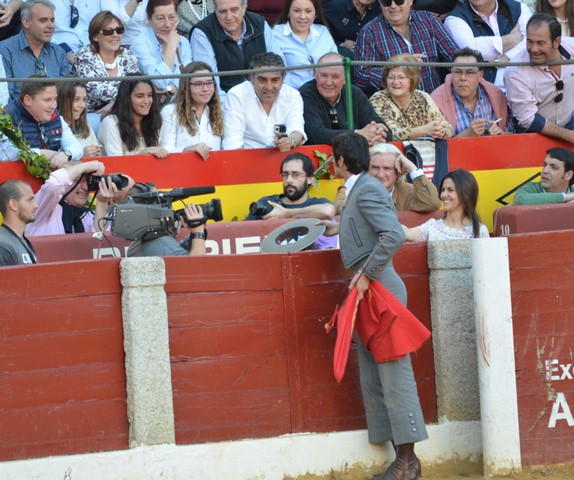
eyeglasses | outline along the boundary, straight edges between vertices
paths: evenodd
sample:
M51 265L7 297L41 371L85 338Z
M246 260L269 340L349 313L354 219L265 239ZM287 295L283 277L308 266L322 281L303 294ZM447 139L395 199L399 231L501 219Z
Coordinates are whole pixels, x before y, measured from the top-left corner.
M397 81L401 82L401 83L406 81L409 79L405 76L388 76L387 79L388 82L392 82Z
M461 77L464 75L468 76L468 77L477 75L479 73L479 69L475 68L469 68L463 69L465 68L452 68L451 71L452 75Z
M332 129L338 129L339 127L339 121L337 111L335 107L334 106L330 108L329 113L331 124Z
M74 0L70 0L71 9L70 10L70 28L74 28L78 25L79 19L79 13L78 9L74 4Z
M404 4L405 2L405 0L381 0L382 7L389 8L393 2L398 6L400 6Z
M119 27L111 28L106 28L99 31L99 33L104 35L105 36L110 36L114 34L114 32L118 34L118 35L122 35L123 34L125 30L123 26L117 26Z
M563 80L558 80L555 84L556 89L560 92L555 98L554 101L556 103L560 103L563 99L563 94L562 90L564 89L564 84Z
M307 174L303 172L283 172L279 175L282 179L286 180L291 176L294 180L298 180L299 179L307 176Z
M214 83L214 79L209 81L203 81L205 82L199 81L190 81L190 86L195 89L211 88L214 87L215 81Z
M38 58L35 63L35 65L36 69L40 71L40 75L46 77L48 77L49 76L47 70L47 69L44 63L41 59Z

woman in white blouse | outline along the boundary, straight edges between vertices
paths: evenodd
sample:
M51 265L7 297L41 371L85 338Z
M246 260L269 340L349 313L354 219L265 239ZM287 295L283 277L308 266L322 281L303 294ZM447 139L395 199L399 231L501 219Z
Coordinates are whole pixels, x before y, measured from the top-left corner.
M165 158L168 154L167 150L159 145L159 136L162 122L160 113L157 105L155 90L150 80L133 79L129 76L121 82L118 91L118 95L110 114L102 121L99 131L99 139L105 151L105 156L117 156L141 154L151 154L159 158Z
M168 152L196 152L206 161L211 150L220 150L224 129L222 109L213 77L208 75L212 70L206 63L197 61L191 63L184 68L183 73L192 74L206 73L206 76L193 77L181 80L175 103L170 104L163 108L161 112L163 122L160 138L160 146L164 147Z

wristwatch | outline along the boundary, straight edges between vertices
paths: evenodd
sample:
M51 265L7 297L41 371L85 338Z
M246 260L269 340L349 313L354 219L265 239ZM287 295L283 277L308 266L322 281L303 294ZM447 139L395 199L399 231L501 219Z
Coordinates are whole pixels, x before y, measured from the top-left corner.
M168 84L168 86L166 88L166 95L171 98L175 93L175 87L172 85L174 84Z
M297 148L296 147L296 142L294 138L290 137L291 149Z
M190 234L190 238L193 239L199 239L206 240L207 236L205 231L201 232L193 232Z
M61 149L57 152L62 152L68 156L67 161L69 161L71 160L73 155L72 154L68 149Z

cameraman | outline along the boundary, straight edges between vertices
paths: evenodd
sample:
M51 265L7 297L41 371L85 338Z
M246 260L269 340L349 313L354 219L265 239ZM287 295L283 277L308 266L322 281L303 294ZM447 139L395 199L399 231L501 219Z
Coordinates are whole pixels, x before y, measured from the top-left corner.
M247 220L302 218L332 219L335 215L335 207L327 198L312 197L308 196L308 190L314 179L314 165L309 157L301 153L296 152L286 156L280 165L280 173L283 183L283 194L279 194L263 197L257 202L261 208L256 211L250 210Z
M206 237L205 223L206 219L202 210L199 205L190 203L186 205L184 210L187 221L184 225L191 230L191 234L179 243L176 239L182 225L180 220L178 221L177 230L171 235L166 234L162 236L149 239L142 239L134 241L130 244L127 253L127 257L169 256L206 255L205 241ZM189 228L189 224L195 225Z
M99 220L106 217L108 204L121 198L121 193L110 179L101 179L96 197L97 201L94 213L84 206L89 196L87 177L91 175L103 176L105 169L104 164L99 161L80 162L76 161L66 162L64 167L52 172L35 196L39 207L36 213L35 220L26 227L26 235L32 236L101 231L104 226Z

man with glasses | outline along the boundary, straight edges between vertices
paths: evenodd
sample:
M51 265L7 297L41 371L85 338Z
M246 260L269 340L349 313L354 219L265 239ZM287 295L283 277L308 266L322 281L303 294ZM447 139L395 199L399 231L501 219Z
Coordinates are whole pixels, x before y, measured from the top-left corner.
M309 197L308 190L314 179L314 165L309 157L301 153L296 152L285 157L280 166L280 173L283 183L283 193L264 197L259 199L257 204L261 206L267 206L268 213L262 214L252 208L246 220L302 218L332 219L335 214L335 208L327 198ZM317 247L327 248L336 246L331 241L327 241L327 245L319 239Z
M561 37L561 26L557 19L544 13L537 13L528 20L526 33L527 39L526 50L511 60L519 62L532 62L532 66L506 67L504 78L509 105L517 123L517 132L536 132L574 144L574 64L546 66L550 62L564 60L572 60L574 53L574 37Z
M508 110L506 99L502 91L492 83L485 80L482 66L460 66L454 65L451 70L451 74L447 75L445 82L430 95L443 114L452 125L455 137L469 137L487 135L502 135L505 131L513 133L513 126ZM469 64L483 62L483 58L480 52L469 48L464 48L454 53L452 63Z
M309 144L330 144L334 137L345 131L349 131L347 104L347 95L345 87L345 76L344 67L340 65L326 66L315 69L315 79L308 82L301 86L299 90L303 99L304 110L305 128ZM383 121L375 112L366 95L357 86L351 85L354 126L355 132L365 137L371 146L375 144L392 140L391 132ZM328 53L319 58L318 65L343 62L343 56L336 53Z
M486 61L507 62L512 57L520 52L525 47L526 25L531 14L527 5L516 0L469 0L465 2L461 2L449 15L445 20L444 25L460 48L468 47L479 51ZM484 71L484 79L503 89L503 68L488 67Z
M223 108L225 127L223 142L223 149L260 148L276 147L280 152L287 152L303 144L307 139L304 133L303 106L301 96L297 90L284 83L285 71L280 70L264 72L256 71L260 69L285 67L283 59L275 53L270 52L254 55L250 67L253 71L248 80L232 88L228 93Z
M397 54L408 53L413 54L420 61L436 62L449 60L457 47L450 35L436 15L427 11L418 11L412 10L413 0L379 0L382 7L382 14L363 28L358 34L355 50L355 60L368 62L379 61L386 61ZM383 66L360 65L355 68L355 83L369 95L381 88ZM419 88L429 94L442 83L439 71L433 67L423 67L421 73L421 84Z
M51 168L55 170L61 167L70 160L79 160L83 155L83 148L57 110L57 89L54 82L47 80L43 82L37 81L27 81L22 83L19 99L10 103L6 108L6 112L10 114L15 125L18 125L26 142L39 153L43 154L50 160ZM17 151L12 154L17 159Z
M65 51L52 41L55 25L54 5L48 0L29 0L24 3L21 10L22 22L22 29L19 34L0 42L0 50L3 60L7 78L21 78L38 75L52 78L66 76L70 73L71 65L66 59ZM17 100L20 94L21 83L8 82L9 95L12 100Z

